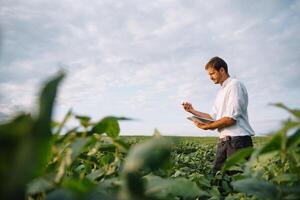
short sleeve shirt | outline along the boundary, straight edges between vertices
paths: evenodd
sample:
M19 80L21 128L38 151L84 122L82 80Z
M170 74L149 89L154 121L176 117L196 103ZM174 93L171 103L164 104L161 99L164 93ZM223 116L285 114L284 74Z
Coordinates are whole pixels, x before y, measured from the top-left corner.
M212 110L210 114L213 119L218 120L224 117L228 117L232 118L236 120L236 124L220 129L218 129L220 138L227 136L244 136L248 135L252 136L254 135L254 131L249 124L247 108L248 106L248 95L247 91L245 87L239 80L228 77L223 83L220 90L218 92Z

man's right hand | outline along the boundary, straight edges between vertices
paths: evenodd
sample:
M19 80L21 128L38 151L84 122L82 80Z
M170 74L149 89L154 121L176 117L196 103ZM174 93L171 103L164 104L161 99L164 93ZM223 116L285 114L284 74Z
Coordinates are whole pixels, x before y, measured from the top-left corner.
M182 105L185 110L185 111L190 112L192 112L194 110L191 103L187 102L183 102Z

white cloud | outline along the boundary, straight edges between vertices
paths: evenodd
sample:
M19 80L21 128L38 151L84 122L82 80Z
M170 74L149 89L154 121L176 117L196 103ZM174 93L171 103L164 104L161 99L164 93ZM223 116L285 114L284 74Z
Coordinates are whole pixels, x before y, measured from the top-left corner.
M92 1L88 3L80 1L59 1L43 2L31 0L25 2L15 1L3 1L0 12L2 31L2 44L0 64L0 83L1 93L0 97L1 113L12 113L15 107L19 105L30 107L33 103L38 84L63 66L68 71L68 75L62 87L58 102L57 117L62 116L70 106L80 112L97 118L107 114L122 114L144 119L144 121L125 125L124 132L130 133L134 132L149 133L157 126L167 133L173 134L192 134L198 132L184 121L186 113L181 110L180 103L185 100L191 101L197 108L209 112L218 88L210 82L203 68L208 59L216 55L222 57L228 62L231 75L241 79L247 86L250 98L249 113L257 132L266 132L276 125L270 124L266 126L264 122L276 114L276 120L286 116L280 111L275 111L265 105L270 102L282 101L296 106L299 95L299 56L300 48L298 44L300 40L299 31L299 2L265 1L261 2L193 1L171 1L165 0L144 2L146 1L131 0L118 2L106 1Z

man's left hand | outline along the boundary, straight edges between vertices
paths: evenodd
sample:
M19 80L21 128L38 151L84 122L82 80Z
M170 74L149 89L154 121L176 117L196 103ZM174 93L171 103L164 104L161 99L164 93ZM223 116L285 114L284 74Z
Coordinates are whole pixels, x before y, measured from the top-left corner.
M208 125L204 123L202 123L196 120L193 120L193 122L197 127L201 129L206 130L208 129Z

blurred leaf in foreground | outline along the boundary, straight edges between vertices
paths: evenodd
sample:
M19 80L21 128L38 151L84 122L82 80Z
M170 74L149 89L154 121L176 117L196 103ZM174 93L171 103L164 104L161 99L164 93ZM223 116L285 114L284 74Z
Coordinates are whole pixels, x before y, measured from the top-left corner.
M64 77L64 73L60 73L45 84L40 94L38 115L32 118L30 115L20 115L10 122L0 125L0 150L1 154L0 173L1 177L0 184L1 188L0 195L0 199L25 199L25 184L34 177L41 175L47 163L51 144L51 124L52 108L54 103L58 85Z
M124 181L122 193L121 192L122 199L145 199L145 189L144 180L142 180L142 176L149 170L153 171L159 168L164 162L168 160L170 155L171 149L171 142L162 137L155 137L150 140L144 143L138 144L133 147L130 151L127 157L126 161L124 165L123 176Z

